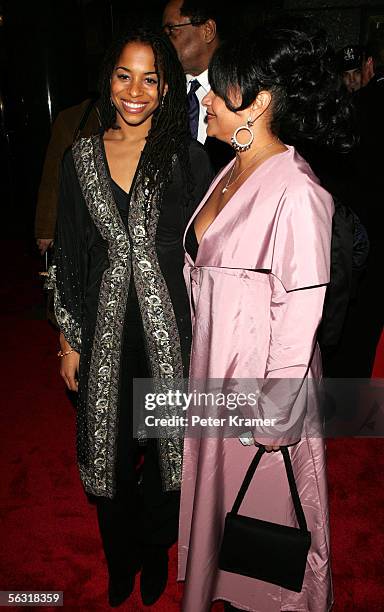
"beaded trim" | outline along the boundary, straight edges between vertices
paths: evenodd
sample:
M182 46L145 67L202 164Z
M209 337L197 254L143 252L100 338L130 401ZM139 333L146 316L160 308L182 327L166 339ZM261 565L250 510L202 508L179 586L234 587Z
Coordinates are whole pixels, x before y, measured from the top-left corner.
M58 326L73 349L80 353L81 349L81 329L79 325L68 311L62 304L56 282L56 275L57 265L51 265L48 271L48 275L44 287L48 290L53 290L54 302L54 311Z
M183 381L183 372L180 340L177 324L168 289L160 268L155 247L159 213L157 192L151 193L147 187L148 180L141 175L143 171L139 170L138 178L130 203L128 225L132 243L132 264L136 289L142 317L155 392L167 391L170 387L171 381ZM182 454L183 450L183 431L179 426L173 429L167 427L166 436L158 438L161 471L166 490L178 490L181 485ZM160 417L170 417L174 413L172 407L165 406L157 409Z
M129 239L113 198L101 148L100 135L80 140L73 145L73 155L76 169L85 200L93 221L108 245L109 268L105 270L101 281L96 325L90 364L87 397L87 431L90 459L88 467L80 465L80 471L86 490L90 493L112 497L115 492L115 479L114 474L117 427L117 413L120 360L123 326L128 294L130 277L130 267L129 262L130 250Z

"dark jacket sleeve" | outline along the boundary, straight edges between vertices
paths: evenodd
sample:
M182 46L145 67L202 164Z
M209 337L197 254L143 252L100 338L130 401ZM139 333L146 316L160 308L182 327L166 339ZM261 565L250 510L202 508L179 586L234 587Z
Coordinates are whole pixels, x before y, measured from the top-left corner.
M81 344L81 330L85 283L87 272L87 252L85 218L83 212L84 204L73 162L72 154L69 150L65 155L62 164L59 197L58 215L54 246L54 256L53 263L50 269L46 287L54 290L54 298L55 314L58 325L71 347L80 352Z
M350 302L356 295L361 274L365 269L369 248L369 243L366 231L356 214L339 200L335 197L335 213L333 219L331 253L331 269L330 282L327 288L323 312L322 322L318 335L318 339L321 349L325 354L326 350L337 346L341 336L345 319Z

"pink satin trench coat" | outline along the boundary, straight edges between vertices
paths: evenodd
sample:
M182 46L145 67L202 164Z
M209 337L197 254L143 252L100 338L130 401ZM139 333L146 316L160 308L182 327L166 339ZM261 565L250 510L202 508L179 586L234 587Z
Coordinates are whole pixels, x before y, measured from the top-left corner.
M190 371L190 385L195 380L246 378L300 378L321 376L320 356L315 337L321 318L326 285L329 281L331 226L334 208L330 194L323 189L307 164L291 146L287 151L269 158L242 184L202 237L195 263L186 253L185 277L190 297L193 322L193 341ZM230 510L247 468L255 452L255 446L243 446L238 438L202 437L185 439L179 539L179 579L185 581L182 611L187 612L208 612L213 600L222 599L241 609L260 612L324 612L330 609L332 600L325 452L323 439L306 435L306 421L298 423L289 400L280 410L280 430L301 441L290 450L298 489L312 539L302 592L298 594L268 583L218 570L217 561L225 515ZM263 458L241 507L241 513L274 522L297 526L281 453L267 453ZM231 166L231 162L218 175L194 215L199 211L220 179Z

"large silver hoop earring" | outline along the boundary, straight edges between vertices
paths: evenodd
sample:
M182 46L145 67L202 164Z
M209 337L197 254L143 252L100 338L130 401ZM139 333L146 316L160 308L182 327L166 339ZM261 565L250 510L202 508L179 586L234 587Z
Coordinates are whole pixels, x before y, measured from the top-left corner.
M235 151L239 152L243 152L249 150L253 142L254 138L254 134L250 127L254 124L249 117L246 125L239 126L235 131L231 139L231 144ZM241 143L237 140L237 136L239 132L245 130L249 133L249 141L245 143Z

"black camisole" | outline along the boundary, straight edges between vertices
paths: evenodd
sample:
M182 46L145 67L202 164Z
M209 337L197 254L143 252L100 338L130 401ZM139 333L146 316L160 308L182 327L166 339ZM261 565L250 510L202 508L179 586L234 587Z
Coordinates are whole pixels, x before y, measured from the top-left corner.
M189 227L185 239L185 246L186 250L195 263L197 255L198 252L199 244L197 240L193 222Z

